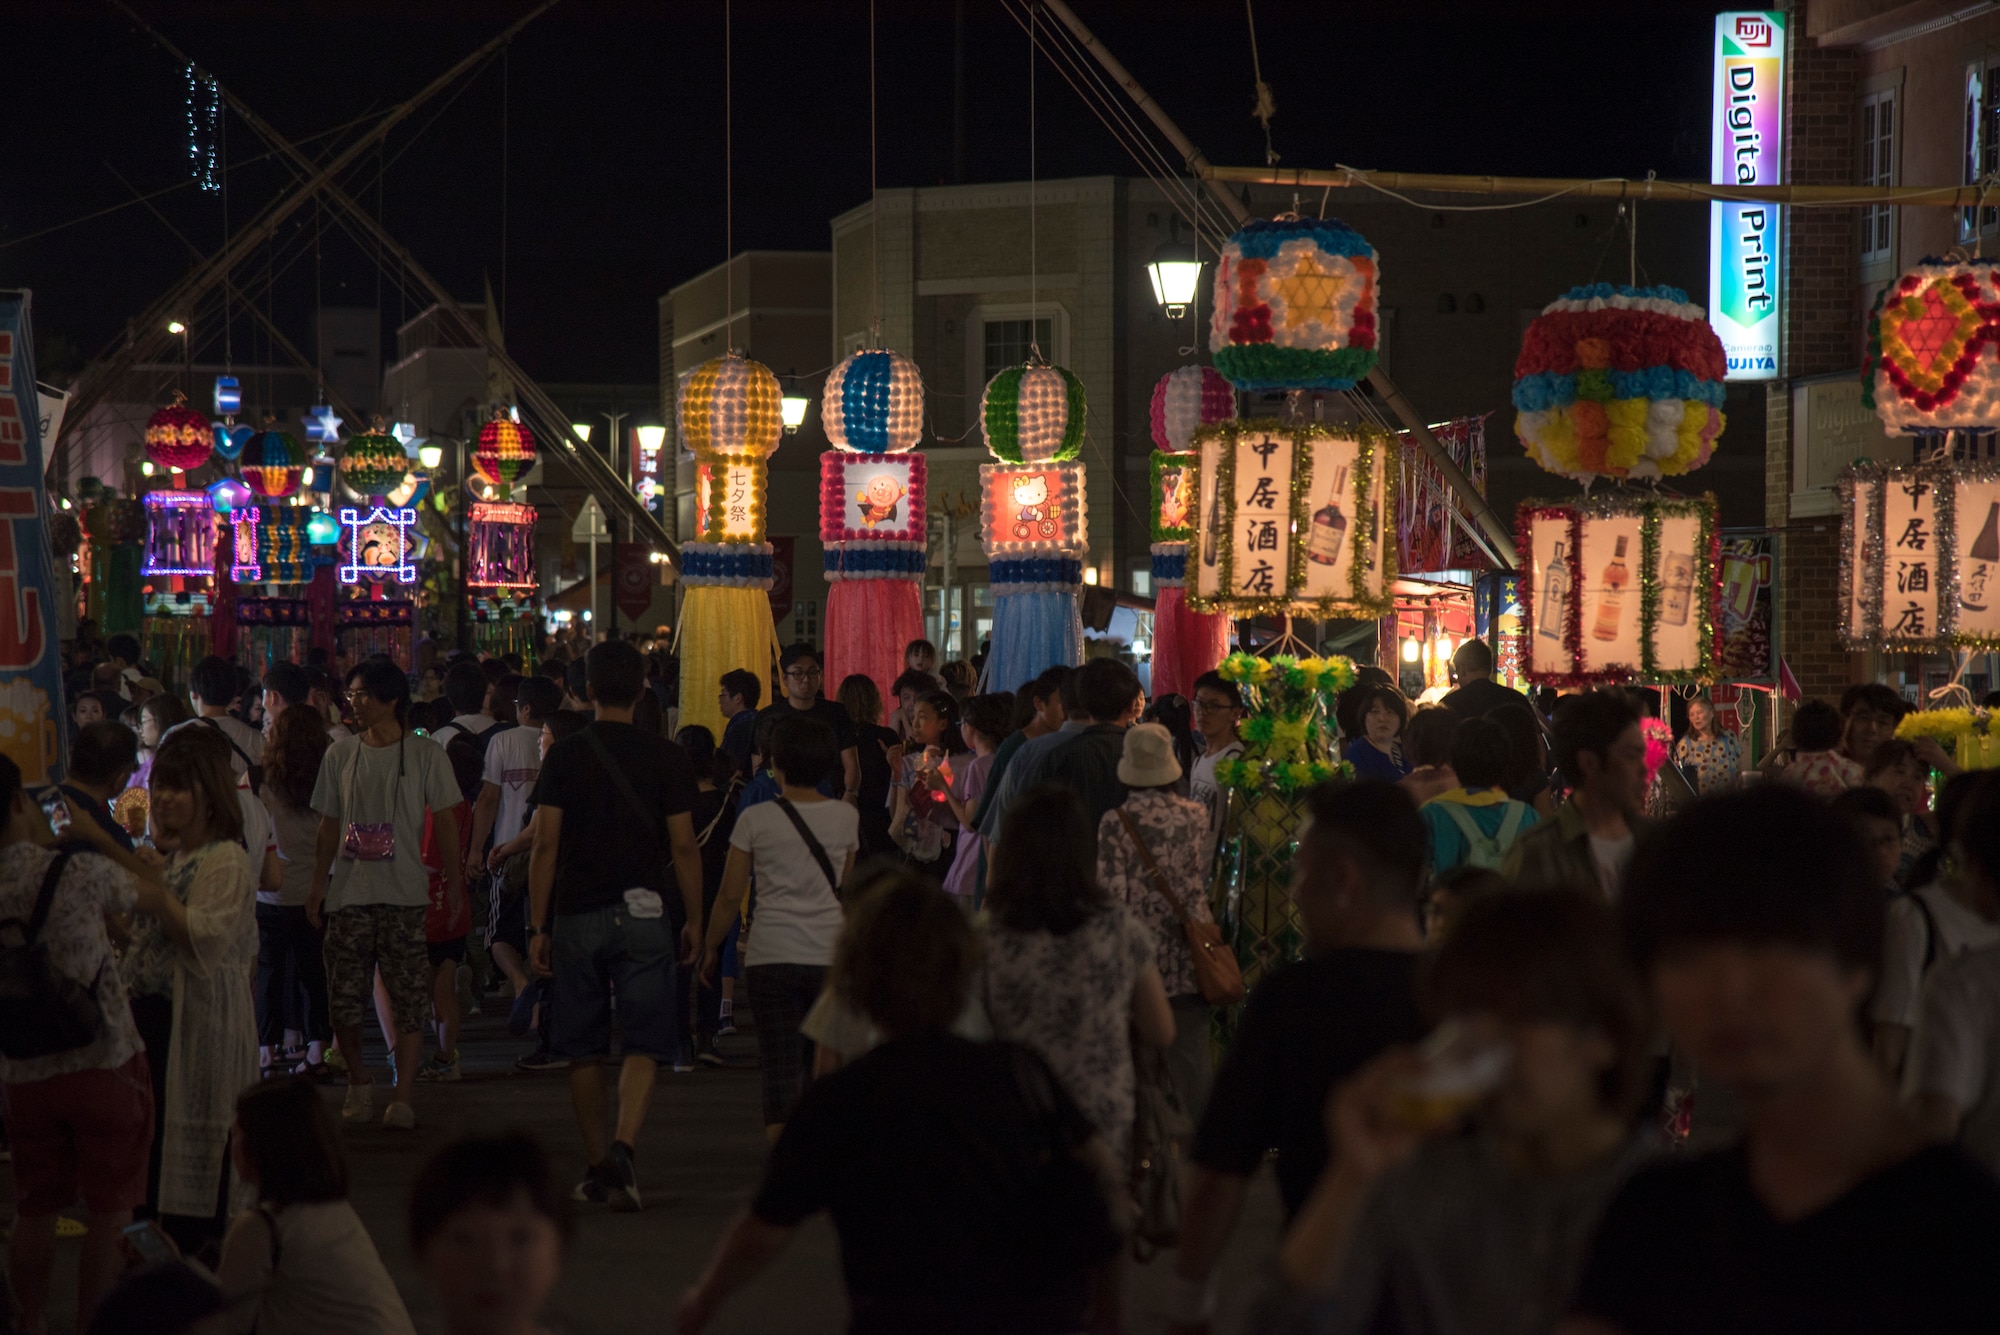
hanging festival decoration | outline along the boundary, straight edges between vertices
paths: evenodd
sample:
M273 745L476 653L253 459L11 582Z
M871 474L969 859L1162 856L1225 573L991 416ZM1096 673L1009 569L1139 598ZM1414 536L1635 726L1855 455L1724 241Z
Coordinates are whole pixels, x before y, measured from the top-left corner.
M982 399L981 424L985 445L996 459L1009 463L1075 460L1081 451L1086 419L1085 393L1080 380L1065 368L1035 361L999 372L987 386Z
M1151 457L1150 556L1155 600L1150 684L1155 695L1178 694L1192 699L1194 679L1214 668L1227 651L1229 628L1227 615L1196 611L1187 604L1185 587L1186 545L1195 532L1195 435L1201 428L1234 419L1237 395L1228 381L1208 366L1178 367L1160 379L1151 398L1151 436L1158 447Z
M514 421L502 410L496 409L491 419L481 429L473 455L473 467L478 474L492 484L503 488L510 487L533 467L537 456L537 445L533 434L525 424Z
M1491 559L1467 533L1463 509L1439 465L1408 435L1403 436L1399 452L1400 479L1396 522L1398 569L1405 572L1440 572L1450 570L1481 570L1491 567ZM1463 472L1478 496L1486 495L1487 461L1484 414L1452 420L1432 427L1432 435Z
M146 493L143 498L146 521L145 552L140 573L149 576L207 577L215 573L215 507L210 497L200 490L159 490Z
M344 534L345 558L336 571L339 579L344 584L396 582L408 585L416 582L417 573L412 560L412 531L417 523L415 510L374 507L366 510L344 508L338 513Z
M1996 730L1994 711L1980 706L1948 707L1922 709L1906 714L1898 725L1894 736L1905 741L1932 740L1952 754L1960 768L1966 770L2000 769L2000 730Z
M1195 517L1187 563L1188 602L1197 610L1243 616L1289 614L1324 620L1339 617L1380 617L1392 610L1391 584L1395 571L1393 536L1389 526L1395 502L1394 437L1376 428L1256 421L1225 423L1198 431L1193 459Z
M338 470L341 480L358 496L365 498L386 497L405 484L409 475L409 456L402 444L382 429L381 420L377 419L373 430L351 437L339 456Z
M826 673L835 682L857 671L874 680L886 699L903 666L903 646L924 636L922 592L927 540L927 463L921 453L882 454L835 451L821 454L820 534L823 550L823 575L829 585L825 610Z
M178 471L191 470L206 462L215 445L211 425L204 416L186 404L182 395L176 393L175 402L154 412L148 420L143 437L147 457L157 466Z
M325 543L315 533L315 522L325 519L331 525L331 517L298 506L272 506L250 511L257 515L255 537L255 562L261 571L259 582L274 584L295 584L308 582L319 567L335 563L338 559L330 544L338 537L337 525ZM243 532L239 527L237 537L238 560L243 559Z
M822 425L830 443L836 450L865 454L898 454L914 449L922 435L924 395L920 373L914 362L890 350L867 350L854 353L833 368L826 381L822 399Z
M468 543L470 558L468 582L473 587L496 590L538 588L535 549L536 510L529 505L477 502L470 508Z
M1690 304L1684 291L1669 286L1635 287L1597 283L1571 289L1529 324L1516 365L1512 399L1517 411L1516 432L1530 455L1545 470L1586 482L1598 477L1649 479L1680 475L1707 463L1723 427L1726 360L1722 346L1700 307Z
M1845 470L1836 486L1843 523L1839 569L1842 641L1847 648L1939 652L1954 649L2000 651L2000 464L1939 462L1910 465L1856 464Z
M1194 448L1194 435L1201 427L1233 419L1236 415L1235 389L1221 374L1206 365L1185 365L1167 373L1159 380L1151 397L1149 414L1151 434L1157 450L1169 453L1185 453Z
M763 459L748 455L709 455L697 455L694 492L695 532L700 541L712 543L752 543L761 541L765 531L765 499L767 491L767 469Z
M733 354L703 363L683 378L677 410L682 445L699 457L705 455L748 456L762 461L776 450L782 438L782 392L776 376L762 364Z
M254 434L244 446L239 463L239 469L244 481L260 496L279 500L294 493L301 484L307 456L296 438L268 423L265 429Z
M1719 651L1719 546L1715 497L1672 498L1620 490L1572 500L1523 502L1517 513L1517 545L1525 564L1518 585L1527 649L1524 675L1532 682L1562 687L1625 683L1670 684L1705 682L1715 677Z
M2000 427L2000 319L2000 278L1994 258L1926 259L1881 292L1871 313L1863 372L1863 402L1875 410L1887 433L1905 435Z
M1338 221L1323 219L1252 220L1223 245L1216 273L1210 343L1216 369L1238 389L1248 391L1347 390L1365 378L1377 363L1377 287L1379 279L1376 252L1362 236Z

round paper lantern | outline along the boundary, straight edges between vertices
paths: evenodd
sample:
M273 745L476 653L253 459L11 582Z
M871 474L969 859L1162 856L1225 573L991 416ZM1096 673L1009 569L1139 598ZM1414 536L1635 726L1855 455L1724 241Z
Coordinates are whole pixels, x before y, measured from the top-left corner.
M349 441L341 455L338 466L341 479L359 495L366 497L388 494L406 482L409 471L409 457L402 445L386 432L377 430L358 435Z
M1079 379L1066 368L1045 364L1028 364L1001 371L986 387L982 404L982 428L987 448L995 458L1008 463L1067 461L1080 455L1086 419L1085 391Z
M1680 475L1706 463L1724 426L1725 353L1700 307L1690 304L1683 290L1665 286L1637 288L1600 283L1575 288L1545 308L1526 329L1513 383L1517 434L1536 463L1551 472L1584 481L1599 476L1645 478Z
M1158 382L1152 396L1150 414L1152 438L1161 452L1184 453L1192 449L1194 432L1201 427L1233 419L1236 414L1235 390L1226 378L1208 366L1190 365L1172 370Z
M734 354L704 362L682 380L678 408L682 444L698 454L748 455L760 459L768 458L779 446L783 429L780 386L776 377L765 365Z
M1864 401L1873 405L1887 432L1908 435L1963 429L1991 430L2000 425L2000 305L2000 279L1993 259L1930 260L1920 263L1881 294L1871 315L1867 358L1863 365Z
M903 453L915 447L922 433L924 393L917 364L890 350L871 350L854 353L837 365L829 375L823 391L822 423L829 441L836 449L858 453Z
M1239 389L1249 391L1346 390L1365 377L1377 362L1377 263L1375 250L1356 232L1335 220L1253 220L1224 244L1216 275L1210 342L1216 368Z
M473 456L473 467L481 477L498 486L510 486L533 467L537 453L535 438L527 426L497 413L481 430Z
M188 470L199 466L207 460L214 447L213 432L206 417L179 401L155 412L149 419L144 432L144 443L147 455L158 466L170 469Z
M243 448L239 463L243 479L257 495L275 499L290 496L300 486L306 455L300 443L289 434L273 426L253 435Z

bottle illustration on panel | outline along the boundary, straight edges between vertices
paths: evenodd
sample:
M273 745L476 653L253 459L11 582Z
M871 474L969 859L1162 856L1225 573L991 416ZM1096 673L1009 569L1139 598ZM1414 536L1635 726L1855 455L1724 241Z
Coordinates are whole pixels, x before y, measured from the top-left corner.
M1561 641L1570 586L1569 566L1565 558L1565 544L1557 541L1554 545L1552 558L1544 572L1541 611L1538 621L1540 636Z
M1347 466L1337 468L1328 504L1313 513L1307 551L1309 561L1329 566L1337 565L1348 523L1339 506L1339 499L1346 482Z
M1686 625L1690 609L1694 572L1693 554L1669 553L1662 557L1661 577L1660 622L1665 625L1679 627Z
M1218 556L1218 542L1217 535L1221 525L1221 488L1211 479L1206 479L1213 488L1207 519L1202 535L1202 565L1211 568L1216 567Z
M1991 503L1983 527L1968 549L1968 557L1976 564L1961 577L1960 602L1965 610L1983 612L1988 610L1988 586L1993 565L2000 560L2000 502Z
M1604 590L1599 601L1593 628L1593 637L1603 642L1617 639L1622 612L1622 598L1624 589L1629 580L1629 573L1624 559L1627 551L1628 537L1622 534L1616 540L1613 560L1607 565L1603 576Z

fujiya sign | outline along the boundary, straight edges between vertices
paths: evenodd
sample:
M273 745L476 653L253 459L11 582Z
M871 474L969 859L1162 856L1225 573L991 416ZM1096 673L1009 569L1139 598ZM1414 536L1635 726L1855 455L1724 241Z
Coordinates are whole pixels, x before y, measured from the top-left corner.
M1782 179L1785 38L1785 14L1767 11L1722 12L1716 19L1712 99L1712 183L1737 185L1778 184ZM1710 321L1725 349L1729 380L1766 380L1778 377L1782 266L1780 208L1763 202L1713 202L1711 208L1709 293Z

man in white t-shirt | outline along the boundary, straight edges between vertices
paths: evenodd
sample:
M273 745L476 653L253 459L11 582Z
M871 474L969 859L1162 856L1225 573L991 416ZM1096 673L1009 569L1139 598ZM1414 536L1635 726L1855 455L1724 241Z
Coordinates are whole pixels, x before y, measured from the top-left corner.
M1939 963L1924 990L1921 1019L1913 1043L1907 1085L1918 1121L1933 1137L1958 1140L1966 1151L1990 1169L2000 1171L2000 946L1987 946Z
M1191 769L1188 794L1207 809L1209 826L1203 862L1211 866L1226 811L1225 793L1215 778L1217 762L1240 755L1245 748L1236 733L1243 713L1239 688L1213 670L1201 674L1194 683L1192 701L1194 726L1203 739L1203 750Z
M262 767L263 737L258 729L229 714L229 707L235 703L238 695L238 668L226 659L211 655L199 661L190 673L190 695L198 716L168 730L169 734L184 728L207 728L219 731L230 744L232 772L240 779L247 775L252 766Z

